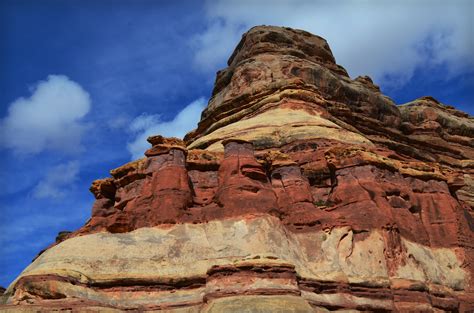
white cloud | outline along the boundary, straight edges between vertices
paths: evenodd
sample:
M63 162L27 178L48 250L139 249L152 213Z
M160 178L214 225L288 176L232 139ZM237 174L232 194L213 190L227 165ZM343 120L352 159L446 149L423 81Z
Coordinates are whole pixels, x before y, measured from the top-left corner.
M87 126L80 120L90 111L90 98L88 93L77 83L62 75L51 75L44 81L39 81L32 90L30 98L18 98L9 105L7 116L0 121L0 146L13 150L16 154L36 154L46 150L50 150L73 153L81 149L81 137Z
M403 84L411 77L416 69L444 64L448 67L449 75L455 75L474 66L474 43L473 22L474 2L466 0L443 1L439 0L371 1L257 1L244 0L234 1L215 0L206 2L207 29L193 38L191 43L195 50L194 65L206 71L214 71L225 62L238 42L242 32L253 26L262 24L284 26L304 29L327 39L338 63L345 67L352 77L369 74L379 83L391 84L396 83Z
M188 105L175 116L173 120L169 121L162 121L159 115L151 115L143 114L135 118L129 126L130 131L135 135L135 139L127 144L127 148L133 159L137 159L143 156L143 154L149 147L149 143L145 140L152 135L162 135L168 137L175 137L182 138L188 132L195 128L200 119L201 113L205 106L207 101L203 98L199 98Z
M126 115L122 115L124 114L113 117L110 117L107 121L107 126L111 129L113 130L122 129L127 126L130 122L131 119Z
M36 198L49 198L56 199L61 198L65 196L67 190L69 190L71 185L78 179L79 169L79 163L76 161L70 161L70 162L58 165L54 167L48 172L43 180L39 182L33 190L33 196Z

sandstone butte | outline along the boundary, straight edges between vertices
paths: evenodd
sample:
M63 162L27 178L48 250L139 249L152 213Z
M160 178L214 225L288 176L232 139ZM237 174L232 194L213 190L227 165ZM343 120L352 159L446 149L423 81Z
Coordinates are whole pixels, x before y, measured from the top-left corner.
M3 293L1 310L7 312L67 311L110 312L122 311L205 312L474 312L474 118L430 97L423 97L398 107L367 76L351 79L343 67L337 65L327 42L322 38L304 31L277 27L257 26L245 33L228 61L228 67L218 72L211 98L196 129L186 135L184 140L155 136L148 138L151 146L143 158L112 170L111 177L92 182L91 190L96 199L90 219L78 231L60 234L54 244L40 254Z

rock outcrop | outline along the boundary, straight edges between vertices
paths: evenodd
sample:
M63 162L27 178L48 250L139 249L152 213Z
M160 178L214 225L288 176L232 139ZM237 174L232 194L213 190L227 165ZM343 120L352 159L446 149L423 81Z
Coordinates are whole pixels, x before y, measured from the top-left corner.
M367 76L351 79L343 68L337 65L326 40L303 31L277 27L259 26L246 32L230 58L226 69L218 72L212 96L197 128L182 140L158 136L150 137L151 146L143 158L111 171L111 177L95 181L90 189L96 197L91 219L78 231L58 235L57 242L41 254L5 291L2 310L11 312L64 309L114 312L122 310L180 312L325 312L333 311L420 312L474 312L474 118L430 97L423 97L398 107Z

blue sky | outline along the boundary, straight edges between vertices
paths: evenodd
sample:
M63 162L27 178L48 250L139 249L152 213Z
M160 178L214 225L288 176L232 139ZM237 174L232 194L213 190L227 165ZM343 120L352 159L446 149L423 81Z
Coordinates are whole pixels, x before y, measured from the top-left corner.
M13 1L5 0L0 3L0 149L1 153L0 224L0 285L7 286L29 263L40 250L51 244L59 231L77 229L88 219L93 201L88 189L94 179L108 176L109 170L140 156L147 146L144 138L153 133L179 137L194 128L210 95L216 71L223 67L243 32L254 25L267 24L301 28L325 37L328 41L338 62L348 70L351 77L369 74L384 92L400 104L425 95L431 95L443 102L473 114L474 86L473 1L341 1L336 4L332 1L177 1L173 4L162 1L75 1Z

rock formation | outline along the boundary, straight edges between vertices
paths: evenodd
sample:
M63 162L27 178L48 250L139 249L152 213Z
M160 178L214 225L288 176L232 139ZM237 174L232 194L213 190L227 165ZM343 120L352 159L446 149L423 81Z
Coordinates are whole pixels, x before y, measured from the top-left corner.
M228 67L218 72L212 96L197 128L182 140L158 136L150 137L151 148L144 153L146 157L111 171L111 177L95 181L90 188L96 198L91 219L79 230L59 235L56 243L40 254L8 288L3 297L3 310L12 312L61 309L98 311L223 312L309 312L349 311L404 312L473 312L474 302L474 118L430 97L423 97L398 107L367 76L351 79L343 68L337 65L326 40L303 31L277 27L258 26L245 33L228 62Z

